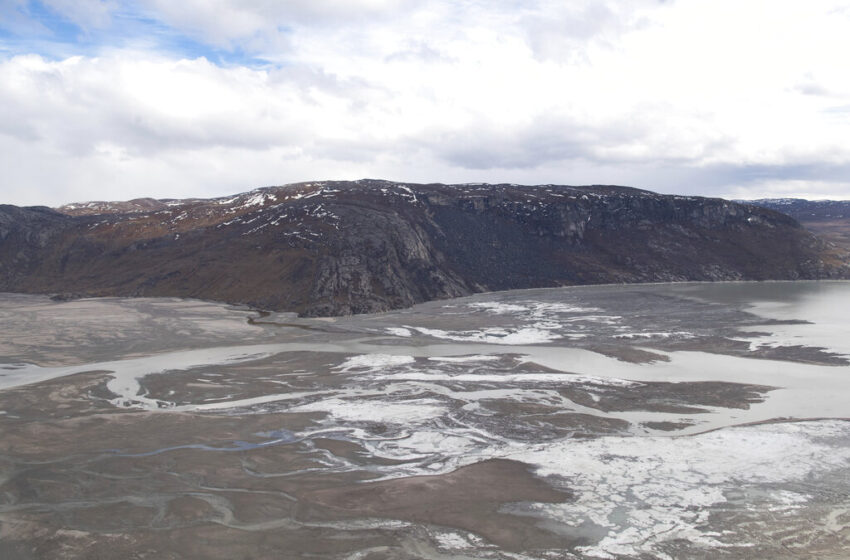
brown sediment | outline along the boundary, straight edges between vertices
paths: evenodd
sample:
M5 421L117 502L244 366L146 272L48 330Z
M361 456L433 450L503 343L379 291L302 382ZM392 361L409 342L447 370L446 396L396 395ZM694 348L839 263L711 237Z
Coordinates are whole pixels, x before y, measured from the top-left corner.
M129 559L190 560L198 559L211 560L278 560L290 558L344 558L364 549L383 547L391 553L399 547L391 532L374 529L354 531L339 539L340 530L333 527L306 527L295 529L282 528L260 531L233 528L214 523L163 530L148 528L137 529L131 532L119 531L106 533L63 528L39 519L16 521L16 538L0 539L0 557L4 560L125 560ZM386 555L381 558L411 558ZM0 523L7 524L4 516L0 514Z
M637 383L624 387L606 385L602 386L566 387L559 389L560 393L578 404L606 412L619 411L633 411L637 410L683 414L694 414L708 412L704 407L716 407L742 409L748 409L751 404L763 402L767 393L776 389L768 386L708 381L710 382L653 382Z
M67 419L104 412L115 412L116 408L104 399L91 398L92 394L100 391L112 376L106 371L92 371L43 381L36 384L7 388L0 391L0 409L7 413L2 417L8 421L38 421Z
M260 326L258 325L277 327L284 327L298 329L307 331L330 332L327 328L321 326L303 322L287 322L267 321L263 320L271 315L271 311L261 310L255 310L259 317L248 317L247 324ZM323 318L313 318L314 321ZM328 321L322 321L326 323Z
M589 414L577 413L560 413L562 414L553 415L542 418L541 422L554 426L571 430L588 435L596 435L622 433L626 431L630 425L628 421L622 419L601 417Z
M206 501L196 497L190 496L178 496L167 503L165 514L159 524L164 527L174 527L190 525L211 520L215 518L215 509Z
M542 403L534 402L508 401L500 399L480 399L479 404L489 410L502 414L510 414L514 420L518 417L556 414L564 410L557 406Z
M508 425L501 428L502 432L510 433L525 432L531 437L541 437L546 429L558 435L577 435L592 436L627 432L630 423L625 420L569 411L560 406L547 405L542 403L507 401L496 399L485 399L480 401L481 406L495 413L497 419L510 418Z
M312 422L313 414L285 414L226 416L118 411L81 417L33 422L0 417L0 431L3 435L0 457L0 555L3 560L69 560L86 557L105 560L135 558L229 560L233 558L274 559L312 555L320 557L347 556L361 549L377 546L398 548L399 537L394 532L360 528L350 530L321 522L308 527L294 520L295 491L350 486L376 475L366 470L328 472L324 458L308 441L229 452L185 447L168 450L168 446L200 443L225 449L235 440L248 440L257 432L279 429L301 430ZM147 455L130 455L106 451L110 447L126 452L149 452L165 447L161 452ZM337 451L356 451L340 442Z
M473 532L509 551L571 546L579 544L576 539L560 536L538 527L534 519L500 513L499 509L504 504L516 502L562 503L572 499L571 494L555 489L533 475L526 464L511 460L491 459L464 467L443 475L409 477L337 487L299 493L299 518L303 519L376 517L403 520L457 528Z
M624 344L601 344L586 347L588 350L626 362L640 364L647 364L661 361L666 362L671 361L668 356L632 346Z
M386 557L405 558L401 544L409 533L403 527L390 530L370 526L370 518L410 521L471 531L500 546L512 550L573 546L579 542L538 528L536 518L500 513L502 505L519 502L565 502L571 495L554 489L530 473L526 464L505 460L488 460L447 474L364 482L375 474L360 470L337 472L318 469L321 457L306 445L296 444L225 453L186 448L147 456L102 456L90 459L61 458L44 451L45 463L14 464L3 487L5 503L0 508L0 527L3 531L0 556L6 560L97 558L107 560L137 557L222 559L239 558L273 559L304 556L343 557L365 549L384 546ZM349 530L341 521L354 518L363 521ZM353 447L342 445L336 451L357 453Z
M358 465L363 465L367 464L384 466L389 465L397 465L406 463L410 461L392 459L371 455L366 448L355 443L343 440L324 438L314 438L311 440L315 448L328 451L337 457L339 457Z
M732 428L742 428L762 425L781 424L789 424L807 422L834 421L850 422L850 417L808 417L804 418L790 417L778 417L774 418L750 422L746 422L735 424L728 426L722 426L709 429L696 433L689 434L681 437L690 437L727 429Z
M744 409L763 400L772 387L718 382L636 382L621 386L580 376L563 384L559 378L502 383L489 374L477 382L467 373L561 372L524 361L525 354L501 354L499 359L478 363L426 363L430 350L414 337L403 352L417 356L416 370L434 369L446 374L443 392L419 381L396 385L395 370L371 372L338 368L349 354L302 350L245 362L220 364L145 376L140 381L145 396L190 405L290 392L301 395L262 406L202 413L117 409L106 384L112 374L94 371L0 391L0 560L44 560L154 558L158 560L315 558L377 560L471 556L505 558L520 550L528 557L582 556L575 545L594 544L608 528L566 525L543 504L569 501L571 496L548 486L521 463L494 458L441 475L407 476L458 459L458 453L480 453L479 459L501 455L503 448L490 446L474 451L448 445L435 451L417 445L416 430L469 429L536 449L570 438L642 433L642 428L671 431L703 429L683 415L719 407ZM782 489L814 496L789 525L787 511L778 514L760 493L753 500L729 501L712 509L705 529L723 534L739 531L749 545L722 550L729 558L782 557L786 543L800 554L830 558L830 550L846 549L848 513L821 520L844 503L846 480L843 470L831 478L781 485ZM441 418L368 420L368 416L348 418L328 404L322 413L287 413L287 407L318 403L326 396L343 401L440 405L446 411ZM607 335L577 341L582 347L633 363L649 363L662 354L645 349L644 343L669 351L677 341L624 340L621 348ZM711 559L716 552L679 539L652 546L659 552L678 558ZM470 532L483 538L466 542L441 539L445 531ZM728 355L752 356L748 342L729 340ZM271 328L288 340L307 340L320 334ZM618 411L672 412L660 423L654 414L626 414L635 424L614 417ZM713 319L716 332L733 337L735 323ZM352 330L339 338L373 333L352 318ZM496 353L496 347L472 344L467 355ZM806 541L810 535L834 539L821 544ZM435 314L432 326L439 329L444 318ZM434 348L435 356L458 352ZM801 349L788 349L801 362ZM780 418L761 423L801 420Z
M751 350L751 344L749 340L745 340L716 336L709 336L697 338L660 342L647 343L646 346L668 351L692 351L743 357L794 362L804 364L842 366L850 364L850 360L843 356L823 348L803 346L761 346ZM749 331L741 332L738 336L745 338L769 335L769 332L760 332ZM778 324L799 324L799 321L777 321Z
M690 427L694 424L690 422L678 422L662 421L656 422L650 421L641 423L641 425L651 430L666 431L676 431Z
M211 404L221 401L232 401L288 392L316 390L330 390L338 388L345 383L345 376L334 370L345 355L328 352L312 352L304 350L291 352L254 360L249 363L223 364L190 369L149 374L139 381L147 397L180 405Z
M313 443L317 448L326 450L337 456L352 460L363 456L366 451L363 447L352 442L342 440L323 438L313 438Z
M251 434L284 428L296 431L310 425L321 413L276 414L235 416L133 411L118 411L58 420L18 425L13 432L6 433L0 442L0 453L13 453L20 458L37 458L45 455L58 456L69 454L114 452L129 454L146 453L175 446L204 445L226 447L236 441L264 440Z

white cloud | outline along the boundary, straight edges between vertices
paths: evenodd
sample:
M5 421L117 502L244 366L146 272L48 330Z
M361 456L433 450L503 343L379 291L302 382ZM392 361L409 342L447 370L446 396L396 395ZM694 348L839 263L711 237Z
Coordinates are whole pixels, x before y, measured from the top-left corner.
M222 194L267 184L318 178L382 177L426 181L489 181L629 184L663 191L746 196L770 195L794 190L850 199L850 74L844 71L845 52L850 52L849 13L834 10L840 3L698 1L656 2L393 2L378 0L307 2L150 2L148 15L209 44L238 49L275 62L267 67L219 66L203 58L189 60L150 51L105 48L100 56L49 60L36 55L0 58L0 136L4 168L13 167L3 186L6 201L59 203L73 199ZM101 1L74 3L51 0L66 16L105 25L120 7Z

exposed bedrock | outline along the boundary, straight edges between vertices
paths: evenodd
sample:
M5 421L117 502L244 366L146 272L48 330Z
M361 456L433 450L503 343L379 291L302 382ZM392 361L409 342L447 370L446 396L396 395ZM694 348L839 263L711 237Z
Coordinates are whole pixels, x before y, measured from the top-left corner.
M763 208L718 199L661 195L643 190L612 186L424 185L372 180L311 182L259 189L229 198L85 203L56 209L0 206L0 291L94 295L193 297L239 303L311 316L326 316L385 311L431 300L493 290L601 283L716 280L810 279L848 277L847 265L834 250L786 215Z

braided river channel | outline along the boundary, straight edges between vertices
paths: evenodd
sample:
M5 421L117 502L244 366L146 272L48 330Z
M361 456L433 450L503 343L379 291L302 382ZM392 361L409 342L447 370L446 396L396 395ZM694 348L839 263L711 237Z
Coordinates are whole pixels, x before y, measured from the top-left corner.
M58 302L42 295L0 294L0 558L12 560L82 558L229 559L580 559L849 558L850 542L850 282L767 282L592 286L501 292L427 303L391 313L314 320L218 303L166 298L97 298Z

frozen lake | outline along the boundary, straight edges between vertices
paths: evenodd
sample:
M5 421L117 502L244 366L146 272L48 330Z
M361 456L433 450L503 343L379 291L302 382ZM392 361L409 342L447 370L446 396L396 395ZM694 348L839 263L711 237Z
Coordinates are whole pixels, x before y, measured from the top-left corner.
M850 325L850 282L772 282L603 286L505 292L434 302L387 314L311 320L192 300L98 298L59 303L40 296L0 294L0 558L74 558L87 551L118 559L140 550L175 558L281 558L280 553L328 558L843 558L850 555Z

